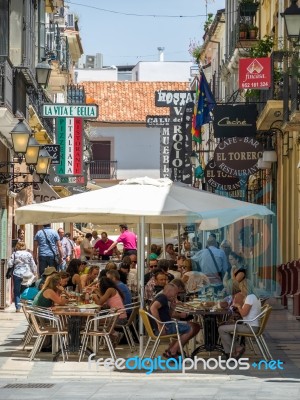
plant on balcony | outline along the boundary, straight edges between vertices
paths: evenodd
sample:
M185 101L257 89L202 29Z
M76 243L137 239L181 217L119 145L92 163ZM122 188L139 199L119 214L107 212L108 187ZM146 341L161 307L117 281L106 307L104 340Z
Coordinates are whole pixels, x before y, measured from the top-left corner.
M202 52L202 45L200 45L200 43L194 40L191 40L189 46L189 54L193 57L193 61L198 64L199 64L200 61L200 57Z
M253 0L240 0L240 14L244 16L251 16L255 15L259 4L257 1Z
M239 28L239 38L243 40L246 39L247 39L248 32L248 28L246 24L244 23L240 23Z
M257 44L250 49L249 53L249 57L255 58L262 57L267 57L272 50L274 45L274 41L273 37L267 35L262 39L258 40Z
M207 18L207 19L204 24L204 31L207 32L211 25L213 21L213 15L212 13L208 13Z
M245 98L249 101L255 101L259 99L260 97L260 90L254 89L250 89L246 90L245 94Z
M252 25L249 25L248 29L249 35L249 39L255 39L257 38L258 28L257 26L250 24Z

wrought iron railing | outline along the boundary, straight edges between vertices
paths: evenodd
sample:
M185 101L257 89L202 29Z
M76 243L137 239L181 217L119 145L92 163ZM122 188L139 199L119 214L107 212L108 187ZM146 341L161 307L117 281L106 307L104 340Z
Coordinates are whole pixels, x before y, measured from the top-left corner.
M67 88L67 103L70 104L82 104L86 102L86 98L84 86L78 85L68 85Z
M97 160L93 160L90 164L90 178L93 179L117 179L117 161Z
M42 104L48 103L52 103L46 95L43 89L39 89L37 90L32 87L30 91L28 91L29 100L37 115L38 115L41 122L43 126L52 140L54 139L54 128L53 119L49 118L45 118L41 116L42 114Z

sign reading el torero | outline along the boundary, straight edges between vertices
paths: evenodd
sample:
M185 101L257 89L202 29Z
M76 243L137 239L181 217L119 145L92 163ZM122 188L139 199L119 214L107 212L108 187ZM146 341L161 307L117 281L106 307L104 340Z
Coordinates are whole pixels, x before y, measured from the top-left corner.
M262 157L263 147L256 139L247 137L243 138L235 137L228 138L219 143L214 153L214 160L217 166L220 170L233 177L241 177L254 174L258 171L257 162L258 158Z

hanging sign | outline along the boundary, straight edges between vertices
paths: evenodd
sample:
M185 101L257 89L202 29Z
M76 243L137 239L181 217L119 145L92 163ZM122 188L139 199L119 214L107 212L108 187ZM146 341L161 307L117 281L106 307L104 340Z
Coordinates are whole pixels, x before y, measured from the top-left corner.
M257 110L256 104L246 105L220 105L215 107L213 111L214 121L213 119L214 135L215 138L240 137L246 137L255 136L256 132L256 128Z
M218 168L214 160L212 158L207 164L204 172L205 178L205 182L214 189L218 191L230 192L240 190L245 190L247 182L247 177L243 176L239 177L234 177L227 174Z
M267 89L271 87L271 58L267 57L262 58L241 58L239 61L239 89Z
M59 175L70 175L74 176L79 175L83 175L83 150L82 152L83 144L83 118L57 118L56 122L57 136L57 141L60 146L61 152L60 164L56 166L56 173Z
M59 104L42 104L42 116L50 118L63 117L67 118L68 116L73 118L77 117L84 118L98 118L98 105L94 104L95 105L78 104L74 105L66 104Z
M242 177L256 173L258 170L257 162L258 158L262 157L263 147L256 139L247 137L243 138L234 137L226 139L219 143L214 153L214 161L219 169L229 175L235 177Z

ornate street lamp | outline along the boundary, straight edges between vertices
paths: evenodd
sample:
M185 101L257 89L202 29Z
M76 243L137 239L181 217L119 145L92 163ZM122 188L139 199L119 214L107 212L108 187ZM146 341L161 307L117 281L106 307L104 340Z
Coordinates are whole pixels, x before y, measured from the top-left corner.
M24 120L19 120L19 122L13 129L10 133L11 135L12 140L13 150L16 154L18 158L19 163L21 163L24 155L26 154L30 137L31 136L31 132L27 127L23 121Z
M28 165L29 171L32 175L38 162L39 152L41 147L34 137L30 137L28 145L26 154L25 155L25 160L27 167Z
M46 59L47 58L42 58L42 61L36 65L36 79L38 84L45 87L49 84L48 83L50 77L51 71L52 70L49 64Z
M300 33L300 9L297 4L297 0L291 0L291 4L290 7L286 8L284 12L280 14L284 18L287 35L289 40L294 43L299 43Z
M45 178L49 173L49 169L51 162L52 157L49 155L48 151L44 149L40 149L39 154L39 155L36 167L36 173L39 175L41 183L43 183L45 179Z

